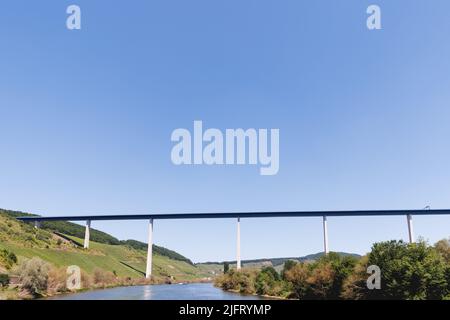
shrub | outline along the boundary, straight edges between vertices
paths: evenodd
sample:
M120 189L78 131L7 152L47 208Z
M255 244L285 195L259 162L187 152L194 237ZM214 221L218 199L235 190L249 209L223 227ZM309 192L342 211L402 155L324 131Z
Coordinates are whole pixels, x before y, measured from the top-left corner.
M299 299L306 299L310 300L315 299L340 299L344 284L344 282L352 272L356 263L356 259L352 257L342 256L335 253L330 253L313 263L298 263L290 267L284 274L284 279L291 284L292 290L292 297Z
M39 258L35 258L28 260L23 261L18 267L17 272L19 277L19 281L23 288L29 291L31 294L36 296L41 295L46 292L48 284L48 274L50 269L48 264Z
M309 287L308 293L305 298L308 299L321 299L333 298L333 285L335 277L335 273L330 263L322 263L316 265L312 270L311 274L307 279L307 284Z
M9 270L13 265L17 263L17 257L14 253L9 251L5 249L1 250L0 251L0 263L1 263Z
M229 263L228 262L224 262L224 274L228 273L230 269Z
M286 277L286 273L298 264L296 261L292 260L288 260L284 263L282 272L281 274L283 279L287 278Z
M305 263L298 263L287 271L284 276L286 281L287 281L291 284L293 292L292 293L292 298L302 299L309 295L310 289L309 283L307 281L309 277L311 272L311 268Z
M349 300L360 300L366 298L367 284L367 280L369 275L367 273L368 261L368 257L364 255L357 263L353 271L345 281L344 280L343 289L341 294L341 298Z
M112 272L102 270L103 269L98 269L98 268L94 270L93 275L93 279L94 285L102 287L105 287L110 286L116 283L116 278Z
M225 290L234 290L244 294L252 294L256 293L254 283L255 285L256 271L254 270L246 270L236 271L231 268L228 273L216 278L215 281L215 285Z
M0 287L2 287L3 288L8 286L10 282L10 278L9 275L5 274L0 274Z
M48 279L47 292L50 294L62 293L68 291L67 286L67 272L66 268L51 268L48 274Z
M349 256L343 256L333 252L319 259L318 264L319 266L324 264L329 266L332 269L329 271L333 277L331 285L326 293L325 299L333 299L335 300L340 298L345 280L352 274L357 263L357 259L353 257Z
M434 245L434 246L437 251L442 257L447 264L450 264L450 243L449 239L444 239L439 241Z
M258 274L256 277L255 288L257 294L262 295L279 296L283 296L286 290L286 286L277 271L272 267L264 267Z

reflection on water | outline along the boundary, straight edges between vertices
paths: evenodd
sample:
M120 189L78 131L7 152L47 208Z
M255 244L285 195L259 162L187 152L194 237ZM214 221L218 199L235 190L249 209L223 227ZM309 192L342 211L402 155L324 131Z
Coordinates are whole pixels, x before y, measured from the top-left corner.
M247 296L226 292L220 289L216 288L211 284L208 283L196 284L176 285L158 285L144 286L122 287L109 289L90 291L81 293L58 296L50 299L54 300L258 300L262 299L261 297Z

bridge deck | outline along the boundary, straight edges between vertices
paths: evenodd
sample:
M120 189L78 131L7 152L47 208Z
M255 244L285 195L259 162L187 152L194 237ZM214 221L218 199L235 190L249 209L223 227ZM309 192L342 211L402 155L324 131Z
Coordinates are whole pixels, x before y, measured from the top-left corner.
M48 217L34 216L18 217L17 219L23 221L84 221L88 220L95 221L132 220L150 220L148 219L161 220L190 219L217 219L240 218L273 218L302 217L345 216L349 217L356 216L386 216L415 215L445 215L450 214L450 209L439 209L427 210L364 210L342 211L296 211L274 212L246 212L224 213L187 213L165 214L154 214L110 215L93 215L71 216L60 216Z

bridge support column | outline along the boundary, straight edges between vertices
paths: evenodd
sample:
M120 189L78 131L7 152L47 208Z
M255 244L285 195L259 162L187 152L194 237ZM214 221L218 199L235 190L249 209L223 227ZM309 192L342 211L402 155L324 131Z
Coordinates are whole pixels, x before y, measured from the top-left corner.
M153 219L150 219L149 221L148 246L147 260L146 271L146 277L147 279L151 278L152 274L152 259L153 239Z
M236 256L237 266L237 270L240 270L241 268L241 260L240 243L240 216L237 220L237 248Z
M408 230L409 240L410 243L414 243L414 233L413 228L412 215L410 214L408 214L407 217Z
M85 249L89 249L90 235L91 220L87 220L86 223L85 233L84 246Z
M326 216L323 216L323 226L324 244L324 252L326 256L329 253L328 238L327 218Z
M34 228L36 229L40 228L40 222L38 221L34 221Z

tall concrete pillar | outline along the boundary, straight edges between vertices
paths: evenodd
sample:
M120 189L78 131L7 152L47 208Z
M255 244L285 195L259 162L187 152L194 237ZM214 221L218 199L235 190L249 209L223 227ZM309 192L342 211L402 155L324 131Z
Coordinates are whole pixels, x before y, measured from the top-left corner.
M236 254L237 262L237 270L240 270L241 268L241 261L240 244L240 218L238 218L237 221L237 250Z
M34 228L38 229L39 227L40 229L40 222L38 221L34 221Z
M323 227L324 245L324 253L327 254L329 253L328 238L327 218L326 216L325 216L323 216Z
M84 246L85 249L89 249L90 233L91 221L89 220L87 220L86 223L85 233Z
M410 243L414 243L414 233L413 228L412 215L410 214L408 214L407 217L408 230L409 240Z
M150 219L149 221L148 240L148 251L147 256L146 275L146 279L151 278L152 274L152 259L153 239L153 219Z

